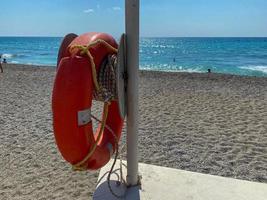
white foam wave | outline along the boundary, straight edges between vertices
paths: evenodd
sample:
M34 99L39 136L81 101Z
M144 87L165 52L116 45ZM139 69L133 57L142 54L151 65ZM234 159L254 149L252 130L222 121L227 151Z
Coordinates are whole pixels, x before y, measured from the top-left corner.
M181 72L198 73L203 73L203 69L202 71L201 68L195 67L197 68L186 68L182 66L176 67L178 66L174 67L168 67L168 65L166 64L161 64L163 65L158 65L158 66L156 69L155 66L151 65L140 66L140 69L155 71L159 71L172 72Z
M16 64L20 63L17 61L11 61L11 63Z
M2 54L2 58L6 58L6 59L14 57L13 56L13 54Z
M184 72L195 73L205 73L199 69L189 69L191 68L188 69L180 70L180 72Z
M260 65L258 66L243 66L238 68L245 69L255 71L257 71L262 72L267 74L267 66Z

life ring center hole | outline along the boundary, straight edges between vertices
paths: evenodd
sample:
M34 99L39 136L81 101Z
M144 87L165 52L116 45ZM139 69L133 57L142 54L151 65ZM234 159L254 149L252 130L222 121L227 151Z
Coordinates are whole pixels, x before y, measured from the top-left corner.
M93 100L92 102L91 113L93 116L102 121L102 116L104 104L103 102ZM97 130L100 123L94 119L92 118L93 131L95 134Z

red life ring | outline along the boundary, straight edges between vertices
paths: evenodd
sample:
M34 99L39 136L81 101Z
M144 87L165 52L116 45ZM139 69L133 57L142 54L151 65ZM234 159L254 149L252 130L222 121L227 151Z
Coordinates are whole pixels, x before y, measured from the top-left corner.
M75 165L83 160L94 147L95 145L96 147L91 156L83 164L83 168L94 170L98 169L105 165L110 159L115 150L116 140L112 134L110 129L115 133L117 139L120 139L124 119L121 118L117 101L115 100L111 101L106 120L106 126L111 128L109 129L104 128L100 141L96 144L96 139L100 133L100 128L97 129L96 133L93 133L93 128L90 116L90 111L92 106L93 94L95 87L93 83L92 64L87 56L73 55L69 51L61 50L60 60L55 79L52 97L53 125L56 143L64 159L73 165ZM116 49L118 45L116 42L110 35L102 33L86 33L75 38L67 48L69 49L74 45L80 45L85 46L100 39L104 41ZM89 50L93 58L97 74L98 73L103 60L107 55L113 52L103 44L99 44L91 47Z
M68 49L68 47L73 40L77 37L79 36L73 33L69 33L71 34L67 34L63 39L60 47L58 52L57 63L57 68L59 65L59 63L64 56L66 56L67 52L66 52Z

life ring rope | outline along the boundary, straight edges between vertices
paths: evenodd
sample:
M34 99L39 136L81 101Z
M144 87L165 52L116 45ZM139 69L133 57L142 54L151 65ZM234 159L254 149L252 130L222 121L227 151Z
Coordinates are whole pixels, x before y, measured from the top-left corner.
M88 153L84 158L83 160L71 166L74 171L83 171L87 169L86 166L84 166L89 159L93 154L95 151L97 147L97 145L102 137L104 130L104 129L106 126L106 121L108 114L108 107L110 103L108 102L107 101L104 105L104 111L103 120L99 123L101 123L101 126L100 131L96 140L93 146Z
M86 55L89 59L91 66L93 81L95 87L96 93L101 93L103 90L103 86L98 83L97 78L96 66L94 62L93 56L91 55L90 48L92 48L98 45L103 45L107 48L113 53L117 53L118 51L117 49L112 46L104 40L100 39L98 39L93 42L89 43L87 46L81 45L76 45L70 46L69 51L71 55L76 55L78 54L82 56ZM83 171L87 169L85 165L87 161L88 161L95 151L99 142L102 137L104 130L106 126L106 122L108 114L109 107L111 100L106 101L105 99L101 99L101 101L105 103L104 104L103 119L102 118L101 124L100 131L96 140L94 144L87 154L84 158L84 159L77 163L72 165L73 170L78 171ZM101 96L103 95L98 95Z
M113 53L117 53L118 51L119 50L115 48L108 43L104 40L100 39L97 39L96 41L89 43L90 44L86 46L80 45L75 45L71 46L69 50L72 55L76 54L80 52L80 55L87 55L89 59L90 63L92 67L92 72L94 85L96 90L96 92L101 92L101 87L99 84L97 80L97 76L96 67L94 61L94 60L89 50L90 50L90 48L97 46L97 45L102 44L106 46L109 50L113 51Z

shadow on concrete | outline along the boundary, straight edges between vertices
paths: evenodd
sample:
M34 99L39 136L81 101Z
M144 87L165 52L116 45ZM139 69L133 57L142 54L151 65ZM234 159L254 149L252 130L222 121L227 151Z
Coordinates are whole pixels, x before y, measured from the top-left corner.
M139 186L128 188L123 184L119 184L119 182L117 181L111 180L110 183L111 188L114 194L113 195L108 185L108 182L106 181L102 183L97 187L93 196L93 200L116 200L120 199L131 200L140 200L140 186ZM115 197L118 196L122 198Z

